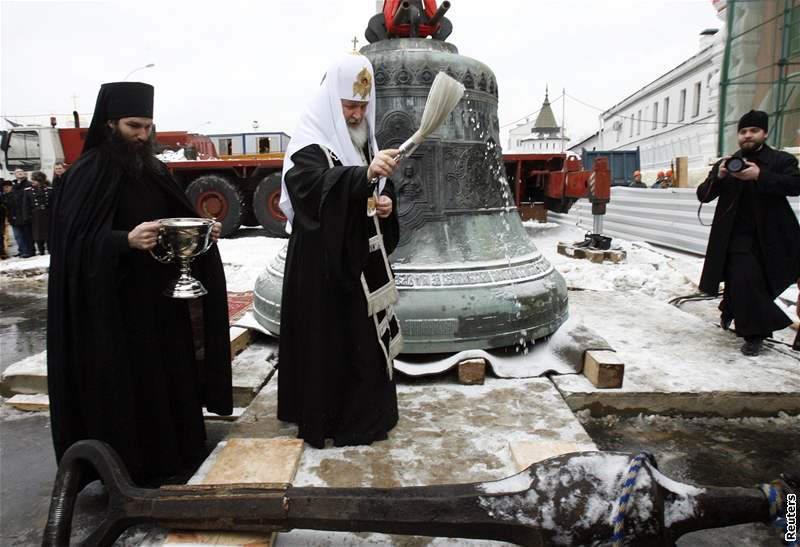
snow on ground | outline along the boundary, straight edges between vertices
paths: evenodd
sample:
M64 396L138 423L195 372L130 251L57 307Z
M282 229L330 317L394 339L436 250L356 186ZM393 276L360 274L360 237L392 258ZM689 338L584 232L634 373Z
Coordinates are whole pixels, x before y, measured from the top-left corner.
M596 264L584 259L571 258L557 253L557 242L575 242L583 240L585 231L579 228L552 223L538 223L534 220L522 223L540 251L564 277L569 288L600 291L637 292L663 301L699 292L696 286L702 267L703 258L662 250L644 242L633 242L615 238L611 246L624 250L627 254L626 260L618 264L607 262Z
M288 240L281 238L272 238L255 234L262 230L243 228L237 233L237 237L220 240L218 244L226 274L228 290L234 292L252 291L257 277ZM24 279L29 280L45 279L49 268L50 255L38 255L27 259L15 257L0 261L0 282Z
M288 241L283 238L272 238L264 236L253 236L247 233L253 230L245 228L238 231L237 237L220 240L218 244L225 271L228 291L235 292L252 291L258 277Z
M47 273L49 267L50 255L36 255L26 259L15 257L0 261L0 277L16 278L27 277L31 277Z

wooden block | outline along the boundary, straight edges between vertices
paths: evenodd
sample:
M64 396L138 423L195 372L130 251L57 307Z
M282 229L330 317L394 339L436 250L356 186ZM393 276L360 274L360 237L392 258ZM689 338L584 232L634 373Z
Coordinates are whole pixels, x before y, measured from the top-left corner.
M595 387L605 389L622 387L624 372L624 364L614 351L602 350L589 350L585 353L584 360L583 373Z
M619 263L625 260L626 256L626 251L617 249L610 250L604 251L604 258L614 263Z
M511 452L517 471L522 471L534 463L565 454L582 450L575 442L552 440L543 440L541 441L510 441L509 445Z
M5 401L5 405L10 406L19 410L30 411L40 411L49 409L49 398L47 394L35 394L33 395L17 394Z
M590 262L595 263L602 263L605 257L605 251L600 250L588 249L583 249L583 253L585 258L587 258Z
M469 359L458 363L458 376L460 384L471 385L483 385L485 378L485 370L486 364L485 360L481 358Z
M303 441L299 439L256 439L234 438L228 440L209 471L199 484L270 483L290 483L293 479L297 469L303 449ZM207 532L173 531L169 535L163 545L214 545L260 547L268 547L274 544L275 534L270 537L264 534L225 532Z
M232 359L251 344L252 340L252 332L248 329L236 326L232 326L230 330L231 358Z
M557 250L559 254L570 257L574 257L575 247L568 243L562 242L557 243Z
M521 220L525 221L532 220L542 223L547 223L547 210L543 202L525 203L523 202L518 205L517 209L519 213Z

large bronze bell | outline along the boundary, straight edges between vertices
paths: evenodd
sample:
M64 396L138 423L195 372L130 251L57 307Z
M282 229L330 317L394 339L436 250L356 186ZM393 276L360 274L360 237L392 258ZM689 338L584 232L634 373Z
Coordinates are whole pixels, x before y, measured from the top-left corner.
M376 134L380 148L397 147L418 128L430 86L439 70L464 83L467 93L441 127L409 158L403 162L393 178L398 194L396 206L401 226L401 243L390 257L401 297L396 309L405 342L403 353L433 353L492 348L521 344L552 334L567 318L567 291L564 279L541 254L523 227L513 202L502 165L497 112L498 88L494 73L482 62L458 54L456 46L440 40L421 38L382 39L361 49L374 66L377 98ZM255 314L261 326L279 335L280 305L285 250L269 265L256 283Z

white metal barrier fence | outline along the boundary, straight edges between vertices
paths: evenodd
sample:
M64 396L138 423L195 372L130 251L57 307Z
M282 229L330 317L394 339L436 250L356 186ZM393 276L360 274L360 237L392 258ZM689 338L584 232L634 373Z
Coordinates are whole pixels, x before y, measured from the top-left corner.
M705 254L711 224L717 200L703 205L700 217L704 226L698 221L697 212L699 205L694 188L656 189L646 189L622 187L613 187L603 226L603 234L626 239L643 241L693 253ZM593 219L591 212L591 203L587 200L581 199L573 205L568 214L560 214L548 212L548 220L562 224L575 225L591 231ZM800 197L791 197L790 202L796 214L800 220Z

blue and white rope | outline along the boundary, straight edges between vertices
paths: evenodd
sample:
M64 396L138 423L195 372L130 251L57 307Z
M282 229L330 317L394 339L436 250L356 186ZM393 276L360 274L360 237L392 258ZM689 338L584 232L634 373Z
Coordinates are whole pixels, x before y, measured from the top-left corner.
M787 530L787 522L786 485L779 481L774 481L771 483L763 483L759 487L767 498L769 505L770 520L775 528L778 528L781 532L782 538L788 547L796 547L800 546L800 542L796 539L792 541L785 541L785 537Z
M623 485L622 494L619 499L617 512L613 520L614 530L612 538L612 545L615 547L621 547L624 536L624 521L630 507L632 499L632 494L638 474L644 464L644 460L653 458L648 452L642 452L633 458L627 471Z

